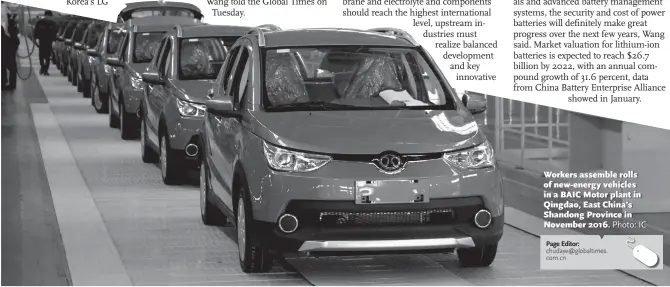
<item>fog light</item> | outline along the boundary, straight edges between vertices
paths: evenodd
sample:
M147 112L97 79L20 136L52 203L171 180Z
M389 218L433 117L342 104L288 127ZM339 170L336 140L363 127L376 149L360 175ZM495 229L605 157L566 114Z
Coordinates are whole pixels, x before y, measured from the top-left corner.
M285 233L292 233L296 231L298 227L298 219L293 215L289 214L285 214L280 217L280 218L278 222L278 225L281 231Z
M492 220L492 217L490 212L486 210L482 209L475 214L474 221L475 225L480 228L487 228L490 224Z

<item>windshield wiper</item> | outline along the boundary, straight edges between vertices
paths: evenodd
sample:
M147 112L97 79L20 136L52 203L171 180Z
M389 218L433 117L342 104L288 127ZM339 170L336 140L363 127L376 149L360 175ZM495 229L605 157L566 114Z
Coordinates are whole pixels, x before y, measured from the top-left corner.
M350 105L340 104L322 101L314 101L310 102L306 102L285 104L268 107L274 109L298 109L302 108L309 109L320 109L324 110L339 109L365 109L365 107Z

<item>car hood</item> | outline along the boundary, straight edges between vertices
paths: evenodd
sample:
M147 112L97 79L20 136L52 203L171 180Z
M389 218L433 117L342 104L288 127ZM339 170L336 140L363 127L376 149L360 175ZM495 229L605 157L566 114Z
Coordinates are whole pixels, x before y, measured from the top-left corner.
M391 110L372 111L358 110L358 111L266 112L251 112L251 128L258 135L273 144L299 150L331 154L378 154L384 151L393 151L405 154L419 154L439 152L465 148L479 144L486 140L473 118L466 110L453 111Z
M181 95L180 99L192 102L199 103L204 103L208 100L207 95L208 90L213 86L213 80L177 80L173 82L174 86L179 90Z

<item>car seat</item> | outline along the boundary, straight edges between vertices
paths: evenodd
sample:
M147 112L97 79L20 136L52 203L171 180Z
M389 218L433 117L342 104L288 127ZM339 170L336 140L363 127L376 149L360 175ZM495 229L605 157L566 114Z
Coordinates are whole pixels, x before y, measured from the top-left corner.
M268 53L266 61L266 75L265 79L266 92L272 105L279 105L303 102L309 102L310 100L305 87L298 63L294 56L290 53Z
M375 53L368 56L358 68L352 77L351 84L347 87L346 91L343 95L344 99L363 98L370 98L378 95L382 90L401 90L403 89L396 63L392 57L386 53Z

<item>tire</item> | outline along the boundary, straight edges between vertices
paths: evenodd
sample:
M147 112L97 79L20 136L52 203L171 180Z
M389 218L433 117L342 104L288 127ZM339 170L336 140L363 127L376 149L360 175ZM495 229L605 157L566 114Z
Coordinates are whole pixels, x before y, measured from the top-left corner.
M66 65L64 65L64 69L67 76L67 78L68 82L72 83L73 79L72 81L71 69Z
M497 251L498 243L487 245L481 247L469 248L458 248L457 253L461 266L468 267L485 267L490 265L494 261Z
M82 82L82 89L83 97L86 98L91 98L91 80L85 80L85 78Z
M238 205L236 215L236 226L239 255L239 260L242 271L246 273L261 273L269 271L271 269L273 262L273 257L267 248L257 245L255 236L249 231L250 224L248 219L252 219L251 206L246 194L246 186L242 184L239 191Z
M137 127L136 122L137 124L136 117L132 114L125 112L125 106L122 100L119 103L119 120L120 124L119 124L121 136L122 139L127 140L135 139L137 136Z
M210 194L209 175L209 171L207 167L206 161L203 159L200 166L200 181L199 185L200 191L200 200L201 218L204 224L210 226L224 226L227 222L227 218L221 210L209 201L208 195Z
M179 172L179 157L175 153L169 146L169 141L166 135L168 133L162 130L159 134L159 166L161 170L161 174L164 184L169 185L175 185L181 183L181 178Z
M158 161L158 155L152 147L148 145L148 140L146 132L146 125L145 118L144 115L141 119L140 126L141 131L140 132L141 154L143 162L148 163L154 163Z
M90 95L91 93L91 102L93 106L97 113L105 113L109 112L109 106L108 95L101 92L98 84L96 78L92 76L92 81L90 85L91 90Z
M112 107L112 99L111 94L108 98L109 116L109 126L112 128L119 128L119 124L120 125L118 116L114 115L114 113Z
M71 83L73 86L77 86L77 71L72 67L70 67Z
M84 91L83 82L85 81L83 77L80 72L78 72L76 77L76 81L77 91L81 93L82 92ZM86 95L83 96L86 97Z

